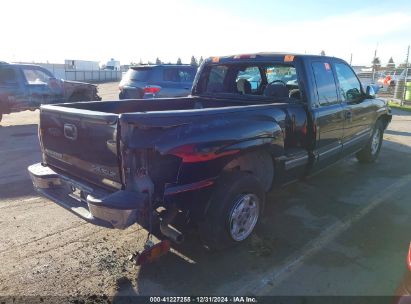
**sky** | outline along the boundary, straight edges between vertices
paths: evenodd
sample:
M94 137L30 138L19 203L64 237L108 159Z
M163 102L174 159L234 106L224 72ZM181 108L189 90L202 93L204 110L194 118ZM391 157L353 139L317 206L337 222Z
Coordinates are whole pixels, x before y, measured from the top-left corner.
M83 1L77 0L64 1L48 0L14 0L2 2L2 15L0 19L0 60L13 62L17 61L63 63L65 59L104 61L114 58L122 63L155 61L158 56L162 61L175 63L179 56L184 63L189 63L191 56L203 57L260 52L283 52L317 54L324 50L327 55L343 58L349 62L352 54L352 65L370 65L375 51L384 65L392 56L395 63L405 62L407 48L411 43L411 0L384 1L354 0L327 1L227 0L178 0L170 1L152 0L148 1L128 0Z

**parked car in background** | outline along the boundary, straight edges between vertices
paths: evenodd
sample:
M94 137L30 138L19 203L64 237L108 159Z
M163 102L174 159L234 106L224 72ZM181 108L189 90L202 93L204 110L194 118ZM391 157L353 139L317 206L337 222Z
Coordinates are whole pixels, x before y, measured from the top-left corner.
M168 97L181 97L188 96L191 92L192 85L197 69L197 67L189 65L168 65L164 65L136 66L130 67L123 77L119 85L119 99L126 99L159 98Z
M2 115L25 110L34 110L40 107L41 104L50 104L66 102L83 101L101 100L97 93L97 89L96 85L81 82L62 80L56 78L51 72L44 68L36 65L20 64L11 64L4 62L0 62L0 122L2 118Z
M411 82L411 68L405 69L406 68L402 69L398 69L392 73L390 74L386 74L378 79L378 83L385 86L394 86L396 85L398 81L403 81L406 79L407 82Z

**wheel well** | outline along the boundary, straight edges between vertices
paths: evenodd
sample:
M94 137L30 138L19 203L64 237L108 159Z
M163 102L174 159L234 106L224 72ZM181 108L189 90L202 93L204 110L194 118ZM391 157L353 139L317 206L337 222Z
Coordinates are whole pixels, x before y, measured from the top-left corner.
M384 130L385 129L386 129L388 125L392 118L390 115L384 114L382 115L377 119L383 123Z
M248 172L254 175L261 183L265 191L268 192L272 188L274 177L274 164L273 160L271 156L268 152L264 151L252 151L242 155L232 160L224 167L223 171L243 171Z

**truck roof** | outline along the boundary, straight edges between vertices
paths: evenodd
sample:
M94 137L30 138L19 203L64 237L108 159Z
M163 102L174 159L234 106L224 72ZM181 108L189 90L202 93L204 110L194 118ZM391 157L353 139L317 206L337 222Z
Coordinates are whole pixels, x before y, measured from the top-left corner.
M277 61L283 61L287 62L286 58L289 57L289 62L293 61L294 57L302 57L316 59L314 58L319 58L323 59L326 58L331 59L335 59L336 57L318 55L302 54L296 53L274 52L259 52L261 53L240 54L224 56L215 56L207 58L206 60L211 61L216 63L219 62L232 62L239 59L249 59L255 61L255 60L260 61L272 60Z
M39 65L33 64L17 63L10 63L2 61L0 61L0 65L7 65L21 67L42 67Z

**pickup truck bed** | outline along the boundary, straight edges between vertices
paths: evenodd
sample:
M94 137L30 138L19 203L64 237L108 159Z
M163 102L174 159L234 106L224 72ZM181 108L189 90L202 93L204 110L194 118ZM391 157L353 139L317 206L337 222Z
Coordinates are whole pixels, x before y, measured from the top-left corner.
M291 106L285 103L269 104L250 105L249 103L200 98L180 98L182 99L133 100L106 102L91 102L68 104L62 104L58 106L43 106L41 110L41 120L40 127L42 142L44 146L45 161L51 166L61 170L66 170L73 175L108 189L121 189L124 185L120 166L122 149L153 149L161 155L171 154L181 157L183 152L176 150L185 149L194 143L198 145L202 143L214 149L227 149L231 145L248 140L273 141L276 136L282 148L283 134L277 123L285 125L286 116L301 117L297 127L302 128L305 122L305 112L302 106L297 104ZM249 128L251 122L261 126L250 133ZM211 135L214 143L208 142ZM273 121L273 115L277 117L277 121ZM188 159L188 163L193 163L193 159ZM62 130L61 134L56 130Z

